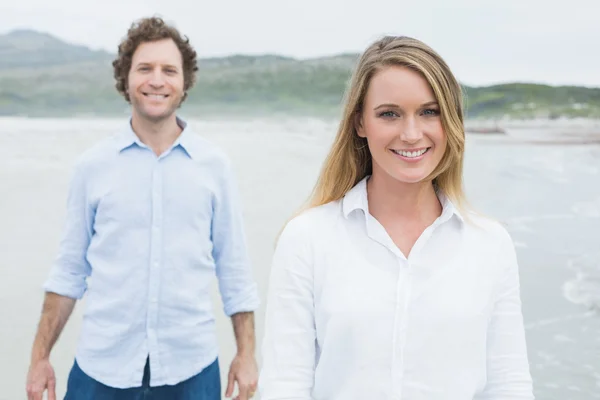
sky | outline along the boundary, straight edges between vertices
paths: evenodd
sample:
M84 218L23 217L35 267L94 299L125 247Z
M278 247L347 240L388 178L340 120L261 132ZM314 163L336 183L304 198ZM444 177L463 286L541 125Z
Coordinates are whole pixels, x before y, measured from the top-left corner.
M142 17L157 15L173 24L188 36L201 57L221 56L233 54L278 54L299 58L309 58L348 52L361 52L374 40L385 34L406 35L422 40L441 54L462 83L476 86L510 82L530 82L557 85L577 85L600 87L600 0L557 1L553 0L437 0L415 1L391 0L234 0L227 1L153 0L52 0L12 0L0 2L0 34L16 29L32 29L49 33L69 42L114 52L132 22Z

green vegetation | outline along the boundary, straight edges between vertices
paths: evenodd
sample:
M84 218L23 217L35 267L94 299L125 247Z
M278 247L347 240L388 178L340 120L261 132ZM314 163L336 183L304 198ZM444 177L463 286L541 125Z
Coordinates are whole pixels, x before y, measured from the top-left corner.
M558 87L523 83L507 84L476 88L466 88L468 115L476 117L496 117L505 115L514 118L524 118L539 117L544 118L577 117L600 118L600 88L590 88L570 86L562 86Z
M273 55L255 56L233 56L222 58L200 59L197 85L191 91L183 107L187 115L221 114L226 115L279 113L325 116L338 114L346 85L357 57L354 53L325 58L300 60ZM111 64L114 55L101 51L92 51L85 47L68 44L48 35L30 31L16 31L0 37L0 115L59 116L84 115L113 115L127 112L128 106L115 90ZM600 88L570 87L556 87L524 83L514 83L485 87L464 87L468 118L543 118L576 117L600 118Z

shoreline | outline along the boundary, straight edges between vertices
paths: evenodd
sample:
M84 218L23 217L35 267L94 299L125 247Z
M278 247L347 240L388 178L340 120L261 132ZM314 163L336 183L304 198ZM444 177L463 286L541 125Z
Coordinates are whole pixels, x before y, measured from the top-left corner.
M570 145L600 145L600 119L580 118L545 119L507 119L498 120L486 119L467 119L464 123L466 135L487 140L494 140L501 144ZM210 114L204 116L188 115L180 113L181 117L195 127L197 131L218 129L219 125L223 123L238 125L240 130L245 130L248 123L263 125L265 130L279 129L284 124L290 133L313 136L318 133L333 134L337 131L338 119L332 116L279 114L273 115L238 115L233 117ZM39 117L15 116L0 116L0 122L6 127L0 133L20 131L19 126L26 122L28 128L44 130L47 125L57 122L67 126L71 123L79 127L83 121L90 124L90 133L97 130L116 129L129 118L129 114L104 116L94 115ZM318 125L317 132L311 128Z

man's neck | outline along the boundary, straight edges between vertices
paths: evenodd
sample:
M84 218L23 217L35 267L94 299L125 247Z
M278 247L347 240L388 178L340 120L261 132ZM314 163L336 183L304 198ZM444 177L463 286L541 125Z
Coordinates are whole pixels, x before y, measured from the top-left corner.
M160 155L172 145L182 132L182 128L178 124L175 114L165 119L158 121L150 121L140 117L133 113L131 124L134 132L142 142L152 149L156 155Z

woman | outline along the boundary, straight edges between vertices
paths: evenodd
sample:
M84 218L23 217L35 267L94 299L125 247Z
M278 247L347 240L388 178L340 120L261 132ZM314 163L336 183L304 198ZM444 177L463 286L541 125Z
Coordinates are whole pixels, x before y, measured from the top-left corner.
M263 367L259 384L262 399L405 399L412 400L533 399L520 301L518 267L512 240L502 225L475 214L467 208L462 187L464 139L462 96L460 86L442 58L420 41L405 37L386 37L372 44L360 58L349 89L343 119L307 209L289 222L279 238L272 265L263 348Z

